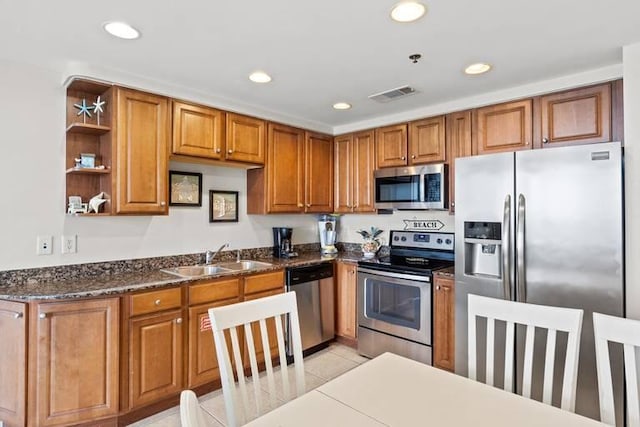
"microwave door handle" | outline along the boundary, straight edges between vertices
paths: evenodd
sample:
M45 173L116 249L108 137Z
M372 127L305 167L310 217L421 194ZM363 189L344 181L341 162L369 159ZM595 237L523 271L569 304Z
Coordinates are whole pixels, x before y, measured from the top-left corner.
M517 296L517 301L526 302L526 277L525 254L525 215L526 211L525 198L521 193L518 197L517 217L516 245L517 259L516 264L517 272L516 283L518 295Z
M502 274L504 298L506 300L512 300L511 289L512 289L511 282L511 220L510 222L511 214L511 196L507 195L504 202L503 215L502 242Z

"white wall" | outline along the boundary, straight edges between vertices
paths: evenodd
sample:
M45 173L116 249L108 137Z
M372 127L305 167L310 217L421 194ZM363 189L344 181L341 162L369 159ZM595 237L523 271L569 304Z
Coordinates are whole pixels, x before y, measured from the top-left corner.
M627 317L640 319L640 258L640 136L640 43L623 47L624 109L625 121L624 125L625 139L625 192L626 226L625 236L626 250L626 285Z

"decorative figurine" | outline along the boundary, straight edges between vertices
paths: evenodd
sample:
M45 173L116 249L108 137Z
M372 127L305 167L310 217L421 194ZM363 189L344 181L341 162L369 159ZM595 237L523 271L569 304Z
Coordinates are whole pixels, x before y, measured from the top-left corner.
M81 197L79 196L69 196L68 213L70 214L87 213L87 204L81 202Z
M88 210L89 214L91 212L99 213L100 206L107 201L105 192L100 192L99 194L91 198L88 204L89 205Z
M82 99L82 103L80 104L74 104L74 108L75 107L79 109L79 111L77 114L78 116L83 115L83 123L86 123L86 116L91 117L91 113L89 112L95 107L86 105L86 99Z
M105 101L101 101L101 97L99 94L96 100L93 104L93 108L95 115L96 113L97 121L97 125L100 125L100 114L105 112L104 111Z

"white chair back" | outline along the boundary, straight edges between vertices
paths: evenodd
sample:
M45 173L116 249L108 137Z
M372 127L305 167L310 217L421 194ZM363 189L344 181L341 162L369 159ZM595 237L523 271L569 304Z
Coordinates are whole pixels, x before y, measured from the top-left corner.
M249 397L245 381L245 369L242 359L237 327L244 326L244 334L246 338L246 351L249 355L252 381L255 400L255 415L260 415L277 406L274 373L268 337L266 319L274 318L277 338L284 401L292 399L289 382L284 339L283 326L287 313L290 319L294 364L294 371L296 390L295 396L301 396L305 391L305 384L302 354L302 346L295 292L286 293L208 310L215 342L221 378L228 423L231 427L243 424L251 418L253 405L249 406ZM259 322L270 401L270 408L263 403L254 341L251 326L252 322ZM236 387L229 351L225 337L226 329L230 335L233 358L238 382Z
M609 350L609 342L621 343L623 345L627 402L627 427L640 427L640 403L638 391L638 381L636 359L636 350L640 345L640 321L606 315L598 313L593 313L597 371L601 421L610 425L615 425L616 419Z
M533 370L534 336L536 327L547 329L546 349L544 363L543 390L542 402L548 404L552 404L553 381L557 331L568 332L568 337L562 389L561 408L574 412L576 396L579 350L583 310L537 305L490 298L469 294L468 301L468 361L469 377L477 381L476 317L486 318L487 327L486 340L486 383L494 386L494 354L495 324L497 320L506 322L506 336L504 372L504 390L513 392L515 324L526 325L522 395L531 399Z
M204 415L195 393L190 390L182 390L180 398L180 415L182 427L205 427L207 426Z

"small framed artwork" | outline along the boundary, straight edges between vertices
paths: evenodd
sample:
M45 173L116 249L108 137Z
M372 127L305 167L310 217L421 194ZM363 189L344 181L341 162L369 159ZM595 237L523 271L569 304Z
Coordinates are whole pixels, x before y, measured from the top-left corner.
M238 222L238 191L210 190L210 223L219 222Z
M202 193L201 189L202 185L202 174L198 173L174 171L169 171L170 194L169 203L170 206L202 206Z

